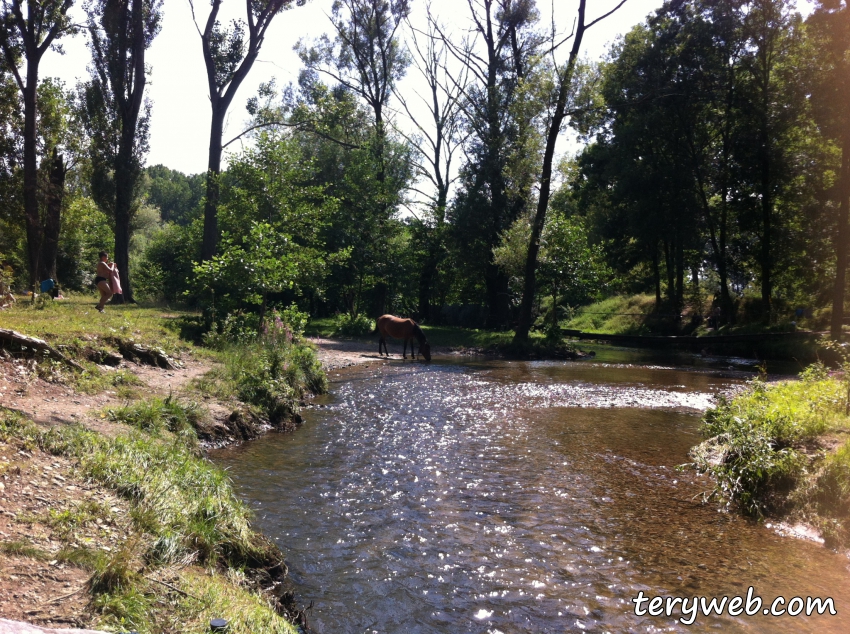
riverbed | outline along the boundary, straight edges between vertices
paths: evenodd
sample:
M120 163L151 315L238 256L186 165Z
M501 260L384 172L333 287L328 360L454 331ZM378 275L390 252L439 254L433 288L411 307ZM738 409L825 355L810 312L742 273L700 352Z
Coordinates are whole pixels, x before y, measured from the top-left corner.
M711 482L677 466L686 462L688 449L699 441L699 416L720 395L736 392L752 375L751 368L734 360L658 356L651 353L611 349L594 359L576 362L519 362L436 357L432 364L394 360L332 372L330 392L305 411L305 424L293 434L272 434L247 444L213 452L213 460L229 469L241 495L257 512L257 526L284 550L298 602L315 605L308 613L312 630L322 633L457 633L685 631L786 632L844 632L850 603L848 558L812 543L776 535L771 529L701 501ZM680 612L669 616L637 615L631 599L636 596L745 596L749 587L769 605L776 596L833 598L838 616L699 616L691 627L679 623Z

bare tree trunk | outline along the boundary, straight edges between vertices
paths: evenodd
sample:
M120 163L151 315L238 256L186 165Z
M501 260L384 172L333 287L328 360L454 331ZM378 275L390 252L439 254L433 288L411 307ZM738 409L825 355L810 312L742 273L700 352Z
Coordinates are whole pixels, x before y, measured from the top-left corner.
M662 300L661 280L660 269L658 247L657 242L653 247L653 254L652 258L653 268L653 273L655 292L655 310L657 311L661 308Z
M49 178L41 250L41 254L39 262L39 279L57 279L56 265L58 250L59 236L61 229L61 214L64 195L64 188L67 171L63 158L57 148L53 148L52 163Z
M532 319L532 310L536 288L536 270L541 238L550 197L553 158L556 144L566 112L567 99L583 36L586 30L618 9L623 3L619 4L610 12L588 24L586 22L586 8L587 0L580 0L573 42L566 67L559 77L558 97L548 131L541 174L537 209L531 227L531 236L526 261L523 294L518 325L515 332L514 341L521 342L527 341Z
M219 237L219 232L217 220L217 213L220 195L220 182L222 147L223 120L227 109L217 109L213 109L209 146L208 168L206 179L206 194L204 212L204 221L202 245L202 260L211 260L216 254Z
M677 231L675 250L676 255L675 259L676 273L676 297L675 301L676 311L680 311L684 303L684 249L682 236L680 231Z
M37 137L37 103L38 61L27 61L27 84L23 91L24 95L24 207L26 231L28 250L29 278L30 286L34 288L38 281L42 229L39 211L38 196Z
M761 206L762 210L762 227L760 263L761 267L761 291L763 318L767 324L770 320L771 312L772 278L771 245L773 203L770 188L770 178L771 162L767 146L769 140L765 129L763 139L762 164L761 184L762 194Z
M135 125L125 133L121 137L130 136L129 144L123 137L116 162L115 177L114 246L114 259L118 268L122 291L121 296L124 302L134 302L129 273L129 253L131 233L130 229L135 185L134 167L132 165L132 147L135 135Z

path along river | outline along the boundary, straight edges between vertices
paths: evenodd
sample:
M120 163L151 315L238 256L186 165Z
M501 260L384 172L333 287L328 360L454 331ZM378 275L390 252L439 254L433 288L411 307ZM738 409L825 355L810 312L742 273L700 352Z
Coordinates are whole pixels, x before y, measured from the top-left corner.
M720 365L684 366L626 350L608 350L592 361L568 362L455 361L437 358L430 364L395 361L335 372L329 393L306 411L306 423L292 435L270 435L248 444L215 452L212 458L229 469L241 495L257 512L257 525L285 550L298 601L315 604L309 615L312 630L322 633L450 633L707 631L772 632L850 632L850 576L847 558L811 543L777 535L765 527L701 502L699 494L710 486L706 479L675 470L698 439L699 414L721 393L733 390L751 375ZM646 596L745 596L750 585L767 606L776 597L833 597L838 616L700 616L689 628L672 617L637 616L631 599L642 590Z

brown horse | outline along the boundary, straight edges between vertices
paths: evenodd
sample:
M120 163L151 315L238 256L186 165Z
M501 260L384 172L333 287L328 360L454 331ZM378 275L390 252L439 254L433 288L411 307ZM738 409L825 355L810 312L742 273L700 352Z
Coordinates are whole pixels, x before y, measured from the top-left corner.
M431 360L430 347L424 334L418 324L411 319L405 319L389 315L383 315L377 319L376 325L380 334L379 347L379 356L384 350L389 358L385 337L387 336L404 340L403 358L406 358L406 352L408 341L410 341L411 353L415 360L414 346L412 341L414 337L418 340L421 354L427 362Z

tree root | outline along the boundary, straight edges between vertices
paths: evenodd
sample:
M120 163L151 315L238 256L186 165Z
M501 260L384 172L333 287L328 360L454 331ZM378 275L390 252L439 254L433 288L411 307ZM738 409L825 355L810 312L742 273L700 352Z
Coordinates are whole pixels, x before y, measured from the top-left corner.
M40 351L55 360L63 362L75 369L81 371L85 370L82 366L67 357L44 340L28 336L13 330L5 329L0 329L0 346L7 347L9 343L19 346L22 349L30 349Z

